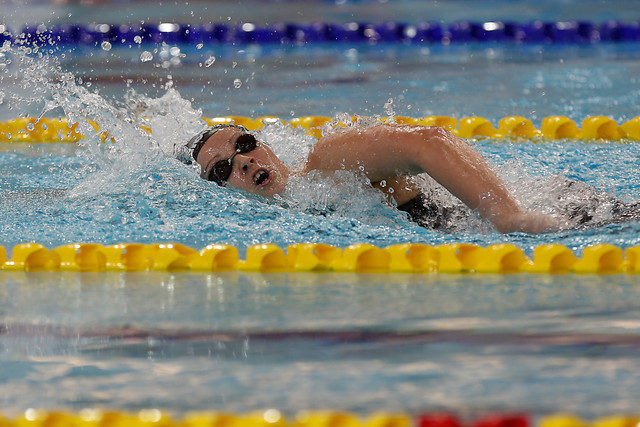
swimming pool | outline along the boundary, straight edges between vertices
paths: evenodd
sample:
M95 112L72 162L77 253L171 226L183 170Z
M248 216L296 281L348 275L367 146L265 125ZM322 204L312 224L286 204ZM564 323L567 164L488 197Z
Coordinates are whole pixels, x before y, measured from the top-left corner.
M132 411L153 407L179 415L192 411L221 410L242 413L274 407L288 414L307 409L335 409L367 414L380 410L416 413L443 410L471 418L487 412L524 412L537 416L566 411L588 418L636 411L638 375L636 371L638 275L497 275L198 272L0 272L0 278L1 336L0 411L14 416L32 407L78 411L89 406ZM443 233L421 229L395 210L383 206L378 195L352 175L330 181L298 182L289 196L272 202L209 185L169 156L173 143L196 129L200 113L207 117L233 116L294 118L312 115L483 116L496 125L503 116L525 116L538 125L545 116L564 115L579 123L588 116L605 115L621 123L635 117L639 96L637 43L348 43L323 43L305 45L251 44L90 46L59 49L52 57L5 52L0 121L28 115L62 116L82 122L88 138L77 144L0 144L1 243L7 250L27 241L53 248L70 243L175 242L199 249L213 242L234 245L243 256L250 245L272 242L280 247L309 240L344 247L356 241L382 247L397 243L471 243L483 246L507 242L520 247L528 256L542 243L564 244L578 255L591 244L608 243L624 249L638 245L638 222L530 236L525 234L499 235L474 219ZM240 9L232 2L152 9L145 2L127 6L125 15L112 4L53 8L39 3L5 15L6 25L111 22L228 22L311 21L319 17L332 22L397 20L406 21L475 19L493 21L638 19L640 13L635 2L621 2L616 12L599 3L545 2L365 2L250 3ZM520 199L533 206L544 206L552 196L557 175L569 176L628 201L640 200L636 177L639 143L492 138L473 141ZM277 123L262 130L262 135L289 163L304 155L313 139L302 130ZM92 117L118 141L101 145L99 135L90 135L86 117ZM143 122L153 130L153 140L128 122ZM344 204L346 187L357 189L351 204Z

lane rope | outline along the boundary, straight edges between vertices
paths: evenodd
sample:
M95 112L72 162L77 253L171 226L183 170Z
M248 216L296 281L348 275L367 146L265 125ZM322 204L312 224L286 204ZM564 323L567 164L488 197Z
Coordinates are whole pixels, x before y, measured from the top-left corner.
M632 426L638 423L638 416L615 414L589 421L569 413L546 415L539 418L525 412L495 413L490 412L475 418L462 418L452 413L445 412L412 414L400 412L378 412L363 416L352 412L331 410L321 411L303 411L287 417L277 409L269 409L241 414L211 411L188 413L180 417L173 417L168 413L156 408L145 409L135 412L87 408L77 412L59 411L49 411L42 409L28 408L23 415L11 418L0 415L0 421L7 427L72 427L76 426L117 427L150 427L155 425L165 427L595 427Z
M274 244L259 244L247 247L245 259L240 259L238 248L224 244L212 244L198 250L179 243L158 243L154 244L126 243L105 246L94 243L74 243L50 249L38 243L22 243L13 247L12 256L8 259L6 250L0 246L0 270L7 271L186 271L217 272L228 271L267 272L333 272L366 273L463 273L494 274L526 273L535 274L640 274L640 246L623 249L611 244L596 244L585 248L580 256L565 246L557 244L542 244L534 249L532 258L528 258L522 249L512 244L495 244L483 247L474 244L458 243L435 246L417 243L397 244L382 248L370 244L358 243L342 248L320 243L301 243L289 245L286 250Z
M103 23L89 24L27 25L15 33L7 25L0 25L0 45L6 41L19 44L46 46L58 45L67 46L91 46L102 47L104 42L116 47L149 44L181 44L234 45L257 44L304 45L312 43L393 43L416 44L485 43L507 42L525 44L579 44L636 42L640 40L640 21L609 20L602 22L580 21L545 21L515 22L463 20L449 23L433 21L413 23L391 21L382 23L360 22L316 22L304 23L288 22L263 25L247 22L230 25L223 23L207 23L202 25L164 22L151 24Z
M586 117L579 127L577 123L566 116L549 116L542 119L539 127L535 126L531 120L521 116L510 116L499 119L496 127L490 120L480 117L467 117L459 119L446 116L406 117L380 118L379 122L394 122L404 124L442 127L463 138L474 139L486 138L512 140L532 140L538 142L549 140L625 141L640 141L640 115L620 124L605 115ZM0 143L38 143L42 142L55 143L59 142L74 143L84 138L78 129L78 123L70 123L64 118L32 118L19 118L0 123ZM208 124L232 123L245 126L250 130L257 130L270 123L279 122L304 129L315 137L320 138L325 127L348 126L358 122L359 118L354 116L347 122L324 116L310 116L287 119L271 116L254 118L241 116L229 116L225 117L202 118ZM110 140L108 133L101 131L99 126L94 122L90 122L103 141ZM139 124L140 128L150 133L150 128L143 123Z

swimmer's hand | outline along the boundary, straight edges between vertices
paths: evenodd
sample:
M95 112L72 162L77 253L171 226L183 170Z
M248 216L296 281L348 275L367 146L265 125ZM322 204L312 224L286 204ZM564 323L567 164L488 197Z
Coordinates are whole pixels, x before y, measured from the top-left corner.
M508 220L504 221L500 221L500 224L495 224L497 229L502 233L521 232L532 234L555 231L560 229L560 223L551 216L537 212L519 212L509 216Z

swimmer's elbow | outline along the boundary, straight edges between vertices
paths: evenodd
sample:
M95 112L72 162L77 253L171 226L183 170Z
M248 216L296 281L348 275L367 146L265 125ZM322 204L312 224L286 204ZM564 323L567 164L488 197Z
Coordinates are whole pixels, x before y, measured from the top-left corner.
M521 212L502 218L494 218L492 222L497 231L504 234L519 232L531 234L537 234L557 230L560 225L558 221L551 216L537 212Z

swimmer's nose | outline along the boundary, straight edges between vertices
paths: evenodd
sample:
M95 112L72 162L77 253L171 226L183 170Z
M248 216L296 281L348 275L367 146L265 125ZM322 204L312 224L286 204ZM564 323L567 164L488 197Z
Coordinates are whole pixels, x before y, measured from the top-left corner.
M246 154L238 154L235 158L238 162L238 164L243 172L247 172L249 169L250 164L256 163L253 157Z

